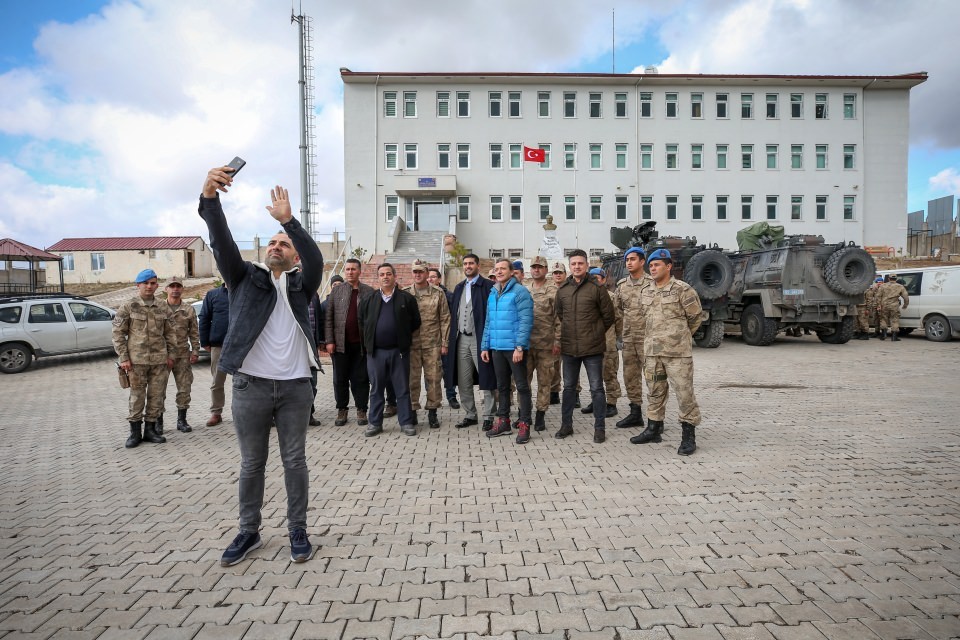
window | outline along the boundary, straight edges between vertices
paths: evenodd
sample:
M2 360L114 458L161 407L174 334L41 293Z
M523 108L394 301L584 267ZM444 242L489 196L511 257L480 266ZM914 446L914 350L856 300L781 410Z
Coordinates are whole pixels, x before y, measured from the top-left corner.
M565 219L569 221L576 220L576 205L575 196L564 196L565 215Z
M727 169L727 163L728 145L724 144L716 144L717 165L717 169Z
M816 219L821 221L827 219L827 208L828 196L823 195L821 196L816 196L815 203L816 201Z
M844 119L856 119L856 94L844 94L843 99L843 109Z
M747 93L741 93L741 119L753 119L753 94Z
M538 117L545 118L550 118L550 107L551 91L540 91L538 94Z
M753 197L745 195L741 197L741 216L742 220L750 220L752 217L752 207Z
M623 221L627 220L628 212L628 196L624 195L617 195L615 198L615 208L616 206L615 216L617 221Z
M490 196L490 221L503 221L503 196Z
M523 248L509 248L508 251L508 256L512 259L517 259L522 258L523 254Z
M564 112L564 118L576 118L576 92L563 92Z
M539 196L539 217L540 221L546 221L547 217L551 215L551 196L547 195L548 196Z
M691 117L695 119L699 119L703 117L703 111L702 107L703 95L702 93L691 93Z
M436 94L436 100L437 118L448 118L450 115L450 91L438 91Z
M778 145L766 145L766 169L777 169Z
M606 251L602 248L593 247L595 248L589 248L587 252L590 259L599 259Z
M385 152L385 169L398 169L398 144L384 144Z
M652 169L653 145L651 144L641 144L640 149L641 169Z
M74 255L71 253L67 254L63 254L61 263L64 271L75 271L74 259Z
M0 308L0 322L12 324L19 324L22 313L22 308L19 306L8 306Z
M437 165L439 169L450 169L450 143L439 143L437 146Z
M470 117L470 91L461 91L456 93L457 101L457 117Z
M404 117L409 118L413 118L417 117L417 105L416 101L417 91L408 91L403 93L404 107Z
M728 118L728 94L724 93L716 93L716 117L719 119L724 119Z
M502 117L502 92L496 91L492 91L488 93L488 113L489 117Z
M727 210L728 196L716 196L717 210L716 208L717 215L717 220L727 220Z
M678 169L678 144L666 144L666 169Z
M703 144L693 144L691 147L691 169L703 169Z
M514 195L509 198L509 204L510 221L522 221L522 196L518 195Z
M589 118L602 118L602 93L588 93L589 105Z
M397 117L397 91L383 92L384 108L384 117L389 118L393 118Z
M590 196L590 219L593 221L601 221L601 214L602 196Z
M752 169L753 167L752 159L753 153L753 145L745 144L741 146L741 152L742 158L741 165L743 169Z
M856 145L843 145L843 169L855 169L855 155Z
M640 95L640 118L652 118L652 92L642 92Z
M803 196L791 196L791 220L796 221L802 220L802 216Z
M490 151L490 169L499 169L503 167L502 158L502 144L498 143L492 143L489 145Z
M768 195L766 198L766 220L776 220L777 216L778 196L772 196Z
M602 144L592 143L589 145L590 159L590 170L597 170L602 169Z
M63 307L60 303L44 303L42 304L35 304L30 306L28 314L28 323L34 324L61 323L66 323L67 319Z
M816 169L826 169L827 167L828 145L824 144L815 146L816 158Z
M666 196L666 219L671 220L677 220L677 207L678 197L674 195L675 196Z
M649 195L644 195L646 196L641 196L641 218L644 220L652 220L652 215L653 197Z
M503 258L505 254L503 249L489 249L489 257L494 260L498 259Z
M791 169L803 169L803 144L796 144L791 146Z
M577 147L576 143L564 143L564 169L576 169L576 153Z
M803 94L790 94L790 100L791 118L798 119L803 117Z
M105 269L105 253L91 253L91 269L94 271L101 271Z
M389 222L393 220L397 217L399 209L399 197L394 195L395 196L386 196L385 201L385 207L386 221Z
M620 118L627 118L627 93L614 93L615 103L615 117Z
M418 143L404 144L404 169L418 169Z
M694 220L702 220L702 208L703 196L691 196L691 218Z
M457 167L460 169L470 169L470 144L457 144Z
M766 119L774 119L778 118L778 94L766 94Z
M457 215L459 221L470 221L471 216L470 209L470 196L457 196Z
M521 168L522 162L522 145L518 143L509 144L510 168L513 169L517 169Z
M828 115L828 99L827 94L819 93L815 95L815 119L826 119Z
M515 118L521 117L521 92L517 91L518 92L508 92L508 117Z
M851 195L845 195L843 201L843 219L846 221L850 221L855 219L855 196Z
M666 118L678 118L678 93L666 93Z
M625 143L615 143L615 162L617 170L624 170L628 168L628 159L627 161L628 145Z
M551 168L551 144L545 144L540 144L539 148L544 151L544 161L540 164L539 168L542 169L547 170Z

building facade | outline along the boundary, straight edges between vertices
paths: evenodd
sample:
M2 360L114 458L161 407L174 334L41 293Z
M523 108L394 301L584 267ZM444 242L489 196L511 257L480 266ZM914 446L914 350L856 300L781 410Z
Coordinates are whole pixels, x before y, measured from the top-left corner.
M892 76L782 76L623 74L430 73L414 74L342 71L344 103L346 229L354 244L378 253L391 253L399 229L449 231L481 257L536 255L546 217L552 215L562 247L586 249L594 254L610 251L609 228L656 220L660 235L696 236L699 241L736 249L736 231L759 220L785 226L787 233L822 235L829 242L851 241L870 246L904 246L906 230L909 89L925 81L926 73ZM524 161L524 148L544 150L544 162Z
M125 237L103 238L65 238L47 248L49 252L60 256L64 284L131 282L139 271L146 268L153 268L162 281L171 276L190 277L208 277L214 275L214 263L212 252L200 236L181 237ZM50 273L46 276L51 284L60 284L58 274Z

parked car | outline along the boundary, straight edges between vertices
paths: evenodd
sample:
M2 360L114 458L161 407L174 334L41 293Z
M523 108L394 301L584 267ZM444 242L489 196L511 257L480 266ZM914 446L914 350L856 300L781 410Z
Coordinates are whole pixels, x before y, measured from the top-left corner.
M203 303L202 300L192 303L191 307L192 306L197 316L199 326L199 317ZM199 359L210 359L210 352L202 346L197 354Z
M27 370L34 358L112 349L112 321L116 312L83 297L67 294L0 295L0 373L18 373Z
M909 303L906 309L901 309L900 326L902 333L908 333L916 329L923 329L929 341L948 342L953 336L960 337L960 266L950 266L915 268L905 268L894 270L882 270L877 273L884 276L894 273L898 274L898 280L906 289L909 296Z

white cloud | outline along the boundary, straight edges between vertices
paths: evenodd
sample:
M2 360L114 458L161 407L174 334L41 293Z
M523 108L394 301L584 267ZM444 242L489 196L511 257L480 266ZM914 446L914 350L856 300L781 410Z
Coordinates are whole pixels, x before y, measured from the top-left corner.
M960 194L960 172L954 167L949 167L941 171L929 179L929 185L932 191L941 195Z

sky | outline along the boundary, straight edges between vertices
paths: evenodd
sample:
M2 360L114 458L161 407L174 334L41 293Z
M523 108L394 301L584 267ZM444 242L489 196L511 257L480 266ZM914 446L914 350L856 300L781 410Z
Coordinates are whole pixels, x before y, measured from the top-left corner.
M10 237L42 249L65 237L207 235L197 212L197 199L207 170L240 155L249 162L223 202L237 241L272 235L275 227L265 209L272 185L289 187L295 210L299 210L298 31L289 19L294 6L281 0L233 0L227 4L181 0L0 0L0 238ZM960 102L960 46L956 37L960 2L941 0L613 0L606 4L588 0L408 0L404 2L301 0L294 7L313 20L319 232L343 231L343 120L341 66L357 71L637 72L652 64L663 73L892 75L926 70L930 78L911 92L908 211L925 209L928 199L960 193L960 130L954 110Z

